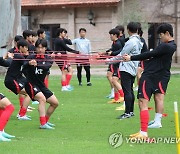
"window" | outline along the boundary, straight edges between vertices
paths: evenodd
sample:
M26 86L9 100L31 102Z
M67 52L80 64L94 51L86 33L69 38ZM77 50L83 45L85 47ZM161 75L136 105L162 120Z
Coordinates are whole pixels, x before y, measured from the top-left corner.
M45 30L46 35L46 39L48 43L48 47L50 47L53 51L54 49L54 41L57 36L56 37L56 32L59 27L60 29L60 24L41 24L40 27L41 28Z

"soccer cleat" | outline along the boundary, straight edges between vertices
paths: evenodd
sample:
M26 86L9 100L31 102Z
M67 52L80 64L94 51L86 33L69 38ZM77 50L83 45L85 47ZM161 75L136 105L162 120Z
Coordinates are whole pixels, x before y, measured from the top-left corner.
M123 119L126 119L131 117L131 115L127 113L125 113L116 118L121 120Z
M2 136L8 139L14 138L16 137L5 132L4 133L3 131Z
M55 124L48 122L46 123L51 127L55 127Z
M135 116L134 112L130 112L131 117Z
M20 117L19 115L18 120L31 120L29 117L25 115L25 116Z
M19 118L20 116L18 113L16 117ZM31 116L27 115L25 115L29 118L31 118Z
M148 137L149 136L142 135L139 131L138 133L130 135L130 138L133 140L138 140L136 139L140 140L144 140L147 141Z
M61 90L62 91L73 91L69 89L65 86L63 86Z
M148 128L162 128L162 127L161 123L159 123L155 122L149 125L148 123Z
M92 86L92 84L93 83L89 82L88 81L87 86Z
M30 109L27 109L27 112L32 112L34 110Z
M108 104L116 104L124 102L124 97L121 97L117 100L113 99L110 101L108 101Z
M5 138L1 133L0 138L0 142L12 141L10 140L12 139Z
M56 129L50 126L46 123L47 124L41 125L40 124L40 129Z
M68 87L66 88L72 91L73 89L74 91L74 87L70 85L69 85L65 87Z
M80 81L79 86L82 86L82 83Z
M28 109L33 110L35 110L35 108L30 106L28 106Z
M153 124L155 121L153 120L149 122L148 125L148 126Z
M32 105L38 105L40 103L37 101L32 101Z
M123 105L121 106L116 108L117 111L124 111L125 109L125 105Z

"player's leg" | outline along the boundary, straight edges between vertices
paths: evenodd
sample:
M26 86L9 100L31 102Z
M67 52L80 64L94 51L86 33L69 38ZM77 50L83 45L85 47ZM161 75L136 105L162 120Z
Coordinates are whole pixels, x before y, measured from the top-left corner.
M114 98L114 88L112 82L112 76L113 74L110 69L110 66L109 66L106 77L107 77L108 80L110 85L111 91L109 95L106 97L111 99Z
M8 134L4 131L6 124L7 124L10 117L14 110L14 106L11 103L4 95L0 94L0 141L12 141L9 139L16 137Z
M50 105L47 110L46 113L46 121L48 125L52 127L55 126L55 125L49 122L48 122L50 117L58 106L59 104L59 103L55 95L50 96L47 100L47 101Z
M73 90L73 88L70 84L70 82L72 78L73 72L73 68L69 65L67 65L67 67L66 72L67 70L66 77L67 87L69 90Z
M90 65L88 64L87 63L84 67L84 68L86 72L87 86L92 86L91 82L90 81L91 74L90 73Z
M154 90L154 85L152 81L148 77L142 76L139 83L138 96L138 100L140 112L140 131L138 133L130 135L131 138L142 139L147 139L148 135L148 124L149 118L148 103L151 97Z
M18 115L19 115L18 118L20 120L31 120L31 118L30 117L26 115L28 107L30 103L31 99L27 93L26 93L25 89L22 89L19 93L19 94L24 95L24 99L23 104L20 109Z
M79 64L77 66L77 76L79 84L79 86L82 86L82 73L81 75L82 71L82 66L83 65Z
M154 95L155 107L155 116L154 120L149 122L148 127L149 128L161 128L162 126L161 122L162 116L164 109L164 94L159 93L155 93Z
M124 114L120 115L117 119L124 119L129 118L131 117L130 112L131 112L132 102L134 98L134 96L133 96L131 91L132 87L132 79L133 79L132 75L126 72L122 71L121 72L121 83L124 94L125 107L125 111Z

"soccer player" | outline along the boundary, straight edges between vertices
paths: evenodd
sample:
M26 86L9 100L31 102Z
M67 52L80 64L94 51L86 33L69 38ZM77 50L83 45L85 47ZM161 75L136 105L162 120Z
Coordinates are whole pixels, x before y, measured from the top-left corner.
M32 31L28 30L24 30L26 31L23 31L23 36L26 41L27 41L28 45L28 50L30 54L34 52L35 50L35 46L32 44L33 40L33 35Z
M3 141L11 141L11 138L15 138L15 136L7 134L4 130L7 123L10 117L14 110L14 107L8 99L1 93L0 94L0 142ZM11 63L12 59L10 58L9 58L6 60L3 59L3 57L0 57L0 65L5 67L9 67L9 66Z
M27 108L30 102L30 98L27 94L24 88L25 83L27 78L23 77L22 72L23 64L25 60L25 56L26 58L28 54L28 44L24 39L20 39L17 44L18 50L18 52L16 53L14 53L14 57L12 62L9 68L8 69L7 74L6 74L4 83L6 87L17 95L17 94L21 94L24 95L24 99L23 104L20 109L18 119L21 120L32 120L26 115L27 109Z
M135 134L130 135L131 138L135 138L146 139L148 136L147 129L148 131L148 123L149 119L148 104L153 93L154 97L155 105L159 107L157 107L157 114L155 118L157 119L155 124L157 125L161 125L161 119L163 111L163 107L165 93L170 79L170 70L172 61L172 57L177 48L173 38L173 26L167 23L162 23L158 28L157 32L159 35L162 43L156 48L152 51L133 56L129 55L124 55L124 60L127 61L145 60L148 59L147 63L145 66L144 71L140 79L139 85L138 94L140 113L140 121L141 127L139 132Z
M107 78L110 84L111 88L111 94L108 96L107 97L111 99L111 98L115 98L109 102L107 103L118 103L123 101L122 98L123 96L121 92L121 98L119 97L119 93L117 87L122 90L121 85L118 81L120 77L119 67L119 63L115 63L117 64L110 64L108 67L107 74ZM119 54L120 53L122 49L122 45L119 39L118 40L119 36L120 33L118 29L114 28L109 31L110 38L113 43L112 44L111 48L105 52L98 53L101 55L115 56Z
M124 114L121 115L117 118L120 119L125 119L134 116L134 102L135 98L134 96L133 85L137 71L138 63L140 62L136 61L138 62L120 62L119 69L120 69L121 79L121 83L124 94L125 106L125 110ZM137 33L138 27L138 23L134 22L130 22L127 26L127 30L129 35L130 35L129 39L125 44L125 45L120 53L116 56L110 59L111 62L109 63L117 63L118 60L122 60L122 57L120 57L126 53L127 54L129 54L134 55L139 54L142 48L143 44L140 39L139 35Z
M46 34L44 29L38 29L37 31L38 39L45 39L46 38ZM50 69L46 76L44 82L47 88L48 88L49 83L49 79ZM51 53L51 51L50 53L51 49L47 47L46 50L46 54Z
M37 42L38 37L36 32L35 31L31 31L32 33L32 41L31 43L34 47L35 45L36 40Z
M17 42L22 39L24 38L20 35L16 35L14 39L14 47L12 48L8 51L6 56L4 57L9 57L10 53L13 57L14 53L18 53L19 51L18 52ZM19 94L19 100L20 108L22 106L24 99L24 95L23 94Z
M46 87L44 83L44 79L46 76L49 69L52 65L53 64L53 60L46 54L45 53L47 46L47 41L42 39L40 39L35 43L36 49L36 54L29 55L28 58L27 56L28 61L26 61L24 65L23 72L27 79L27 84L26 82L25 88L28 94L31 98L33 100L37 100L39 103L39 109L38 107L40 118L40 128L43 129L55 129L52 127L56 125L53 124L48 122L50 117L57 107L58 105L59 104L57 99L53 93ZM47 101L50 105L46 112L46 103Z
M55 40L55 47L56 53L55 61L56 63L59 67L62 73L61 83L62 85L62 91L70 91L74 89L70 86L70 81L72 77L73 71L72 67L70 65L67 61L67 51L73 53L79 54L79 51L74 50L68 47L66 44L72 45L72 44L71 40L66 38L67 36L67 30L63 28L59 28L58 30L57 28L57 36L58 36ZM60 55L60 56L57 55L61 54ZM62 53L62 57L61 55Z
M80 38L75 38L77 39L72 40L72 44L75 44L76 50L80 52L82 54L87 55L91 53L91 46L90 42L86 37L86 29L84 28L80 28L79 31ZM90 64L86 64L85 63L84 68L86 72L87 84L87 86L92 86L91 82L90 81L90 75L91 77L90 70ZM81 76L82 68L83 64L78 64L77 67L77 76L79 83L80 86L82 86L82 74Z

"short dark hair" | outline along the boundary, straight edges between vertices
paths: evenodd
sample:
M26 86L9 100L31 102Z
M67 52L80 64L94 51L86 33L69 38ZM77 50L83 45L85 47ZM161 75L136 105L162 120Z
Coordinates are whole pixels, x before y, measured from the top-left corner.
M44 39L38 39L35 44L36 49L39 45L42 45L42 47L47 47L47 41Z
M15 42L17 42L22 39L24 38L20 35L16 35L14 39Z
M22 39L18 41L17 44L18 49L21 47L19 46L24 47L26 47L24 46L28 47L28 44L26 40L24 39Z
M139 27L137 22L130 22L129 24L128 22L127 29L132 33L137 33L138 27Z
M79 33L82 31L86 32L86 29L84 28L80 28L79 31Z
M124 26L122 25L116 25L118 26L114 27L120 31L122 31L123 34L124 32Z
M37 33L35 31L31 31L32 35L33 36L37 36Z
M59 33L65 32L63 33L67 33L67 30L63 28L58 28L56 32L56 35L59 36L61 34Z
M28 30L24 30L23 33L23 35L24 39L25 39L30 36L32 35L32 31Z
M160 33L164 33L164 34L168 31L171 37L172 36L173 38L173 28L171 24L165 23L161 23L163 24L160 24L157 30L157 33L160 34Z
M120 33L118 29L114 28L115 29L111 29L109 32L109 34L117 35L118 38L120 34Z
M143 33L142 26L141 28L141 23L137 22L138 26L138 32L137 32L140 37L142 37Z
M41 34L42 34L46 31L43 29L38 29L37 32L38 38L40 35Z

